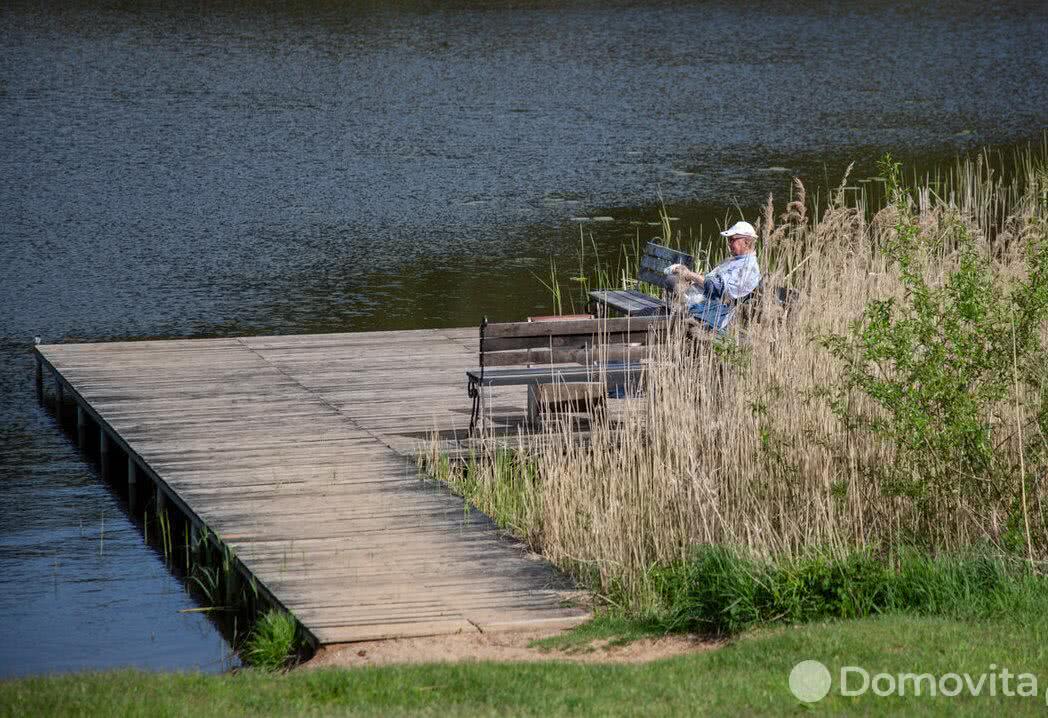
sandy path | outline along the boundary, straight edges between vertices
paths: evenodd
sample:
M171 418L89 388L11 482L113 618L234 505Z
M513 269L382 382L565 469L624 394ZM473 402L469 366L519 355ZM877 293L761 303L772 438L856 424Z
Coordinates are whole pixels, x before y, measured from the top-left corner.
M549 631L523 631L519 632L468 633L419 638L393 639L332 645L323 648L300 669L420 663L492 660L497 661L566 661L592 663L637 663L658 660L716 648L719 643L692 636L678 635L638 640L622 646L609 646L605 640L593 641L587 648L564 651L544 651L528 646L533 641L557 634Z

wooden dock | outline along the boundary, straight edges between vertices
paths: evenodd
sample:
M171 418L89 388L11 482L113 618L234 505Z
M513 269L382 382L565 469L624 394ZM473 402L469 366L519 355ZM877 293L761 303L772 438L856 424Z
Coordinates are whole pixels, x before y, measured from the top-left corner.
M571 585L548 564L497 532L490 520L435 483L420 481L415 463L419 446L436 432L449 447L463 438L470 419L463 372L477 361L478 329L458 329L37 346L40 371L53 371L57 390L76 401L82 442L98 441L104 466L114 448L127 456L130 481L151 480L162 498L175 504L197 527L208 527L236 556L239 570L253 579L268 598L293 613L315 645L384 638L573 625L589 615L563 601ZM499 392L494 399L510 423L525 413L525 387Z

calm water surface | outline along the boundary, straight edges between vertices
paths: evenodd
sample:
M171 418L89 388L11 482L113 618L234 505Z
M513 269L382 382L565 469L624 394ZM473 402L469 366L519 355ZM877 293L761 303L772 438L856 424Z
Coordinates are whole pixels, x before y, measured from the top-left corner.
M121 504L33 397L29 348L35 334L50 342L474 325L483 313L506 320L551 309L539 281L553 257L566 273L573 261L581 227L605 253L638 235L650 239L659 192L685 227L705 231L736 202L752 217L768 190L782 195L790 176L834 180L852 159L864 166L885 149L925 163L982 145L1038 142L1048 122L1048 7L1040 4L838 2L830 15L807 3L316 3L281 6L219 2L204 10L144 9L137 3L67 4L57 8L4 4L0 17L0 613L5 617L0 676L129 665L161 669L222 670L232 661L224 637L200 614L178 612L195 603L143 539Z

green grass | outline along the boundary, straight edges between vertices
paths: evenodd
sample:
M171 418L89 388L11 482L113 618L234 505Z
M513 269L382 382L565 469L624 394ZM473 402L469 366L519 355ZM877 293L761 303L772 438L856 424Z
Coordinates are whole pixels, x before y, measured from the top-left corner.
M608 646L621 646L640 639L661 637L667 634L665 625L657 621L625 618L613 613L599 613L594 619L567 632L547 638L534 641L529 645L543 652L559 651L570 654L592 652L594 642L600 642Z
M241 653L243 658L254 667L265 670L277 670L287 667L292 659L297 645L296 637L297 625L293 617L282 611L270 610L257 620Z
M228 676L126 672L0 681L0 715L140 715L144 716L317 715L615 715L836 714L887 715L918 712L935 715L1044 714L1048 672L1048 619L1043 612L1018 620L966 622L930 617L893 616L754 631L719 649L645 665L505 664L479 663L391 667L374 669L299 671L281 675L250 671ZM873 672L983 673L991 664L1038 675L1040 698L974 697L879 698L871 694L851 699L834 694L808 708L789 693L786 680L793 665L804 659L820 659L835 675L841 665L857 665Z
M1043 606L1048 590L1048 578L1031 572L1028 565L987 549L960 554L933 557L915 550L899 550L883 556L866 551L839 556L815 552L801 558L772 561L754 560L721 546L697 546L690 560L652 570L653 584L661 605L654 618L667 630L685 630L724 635L735 634L754 626L780 622L795 624L831 618L861 618L888 612L976 619L1025 614Z

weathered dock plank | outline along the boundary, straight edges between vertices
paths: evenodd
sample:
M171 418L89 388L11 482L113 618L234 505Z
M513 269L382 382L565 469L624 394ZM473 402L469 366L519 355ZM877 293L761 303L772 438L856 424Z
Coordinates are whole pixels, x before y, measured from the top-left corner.
M446 439L464 435L470 417L463 372L476 361L477 330L466 329L38 346L36 351L81 408L182 506L197 524L212 529L270 597L292 612L318 644L470 631L571 625L587 614L563 603L573 587L548 565L499 533L490 521L439 486L419 481L414 464L420 444L434 431ZM493 394L497 401L522 414L524 392Z

